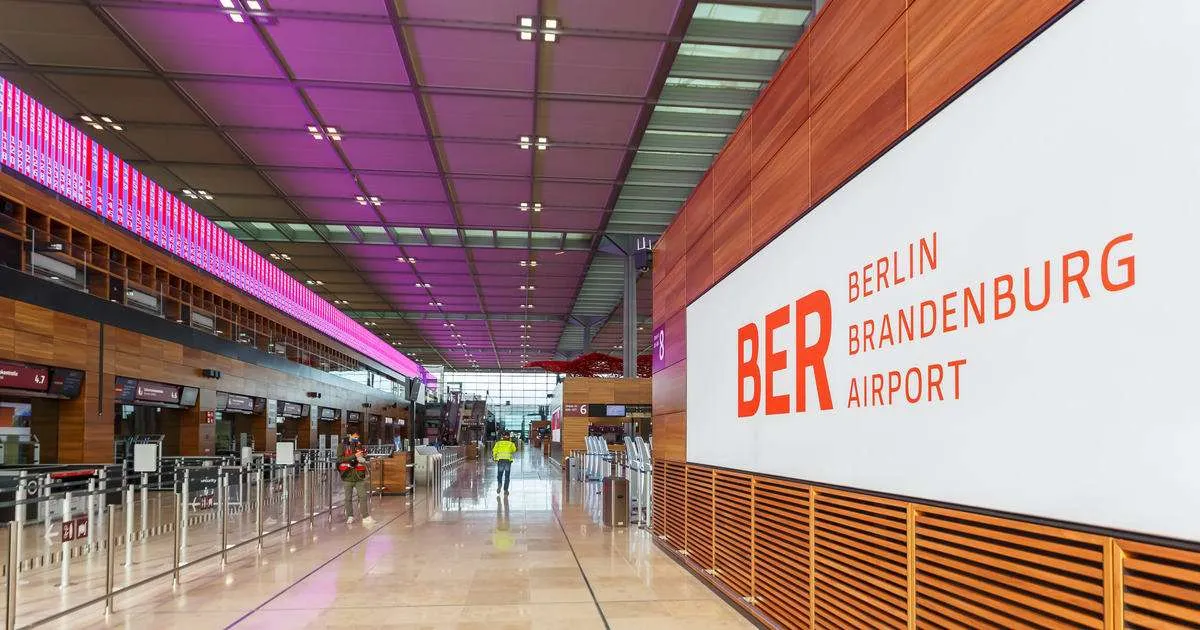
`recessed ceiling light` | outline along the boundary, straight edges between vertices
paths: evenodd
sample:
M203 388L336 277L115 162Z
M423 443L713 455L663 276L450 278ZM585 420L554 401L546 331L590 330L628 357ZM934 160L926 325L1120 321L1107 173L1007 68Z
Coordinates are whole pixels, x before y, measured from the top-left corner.
M545 18L543 24L545 28L550 29L558 29L558 20L554 18Z
M235 23L241 24L245 22L245 18L239 13L235 12L231 12L229 15L230 19Z
M557 37L556 33L550 33L548 32L543 34L544 40L545 42L552 43L556 41Z
M529 136L521 136L519 140L519 144L520 148L526 150L530 149L531 145Z
M261 11L262 7L261 3L257 0L245 0L246 7L252 11Z
M81 115L80 118L85 122L91 123L93 122L93 118L91 116L87 115Z
M307 281L306 279L306 284L311 285L315 285L319 286L324 284L323 281L317 280L308 279Z
M548 145L548 139L545 137L537 137L537 146L538 150L545 150Z
M346 300L336 299L333 302L333 304L338 305L346 305L350 303Z
M382 205L382 202L380 198L375 196L365 197L360 195L355 197L355 201L360 205L365 206L369 204L378 207Z
M414 285L419 288L431 288L431 284L429 283L424 283L418 282Z
M529 290L531 291L536 289L536 286L532 285L523 285L519 287L519 290Z
M417 262L415 258L413 257L401 257L397 258L398 263L399 262L407 262L411 264L415 264Z
M520 39L524 41L532 41L533 37L533 31L520 31Z
M228 9L232 9L235 8L234 0L220 0L221 6Z
M534 19L531 17L520 17L520 25L523 27L532 27L534 23Z

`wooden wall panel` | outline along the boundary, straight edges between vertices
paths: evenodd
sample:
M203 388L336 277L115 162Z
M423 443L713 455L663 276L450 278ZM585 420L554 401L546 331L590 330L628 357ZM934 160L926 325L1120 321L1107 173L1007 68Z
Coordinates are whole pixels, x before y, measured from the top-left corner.
M810 601L811 565L811 491L807 486L791 481L752 476L753 491L752 512L753 533L752 540L754 599L767 614L786 628L811 628Z
M1123 619L1129 627L1150 628L1200 628L1200 553L1128 541L1118 541L1109 557L1119 565L1113 573L1117 577L1111 591L1110 612L1123 613Z
M661 284L653 286L652 313L655 321L660 322L683 310L687 303L685 293L686 270L683 264L687 257L681 255L675 272L666 276Z
M1072 0L1012 0L1000 3L989 0L914 0L908 10L908 125L912 126L923 119L1070 4Z
M652 273L652 284L656 288L668 278L676 273L678 266L682 260L685 249L683 226L683 222L678 218L667 228L655 243L654 248L654 261Z
M906 8L906 0L832 0L825 5L804 37L810 46L810 67L811 97L814 108L818 107L853 67L860 63L867 53L896 22Z
M714 486L715 478L713 468L688 464L686 468L685 498L686 502L686 549L690 560L706 570L713 569L715 565L714 556L714 521L715 497Z
M714 236L711 227L700 235L693 246L688 251L685 258L685 305L691 303L710 288L714 282L713 269L713 258Z
M721 579L731 586L739 597L751 597L753 593L753 512L752 507L753 477L745 473L723 472L716 475L714 481L714 567Z
M654 413L671 413L681 411L686 407L686 360L682 360L656 373L652 379L652 404Z
M752 252L768 242L810 208L812 201L812 183L811 124L805 123L792 136L788 137L776 155L755 177L751 185L752 194L750 231Z
M663 366L668 367L686 358L686 312L681 311L664 320L655 320L663 323L663 329L665 345Z
M809 45L807 38L803 38L793 50L768 86L760 96L754 108L754 125L751 131L753 142L751 161L753 177L767 164L808 118L810 114Z
M652 418L653 442L653 453L655 458L661 458L676 461L686 461L686 413L682 412L666 413L660 413L656 411Z
M836 188L901 136L906 129L905 52L905 27L902 21L892 27L816 109L812 117L812 176L813 196L817 201Z
M714 179L713 202L713 214L715 218L734 206L734 202L749 187L751 176L752 134L754 114L752 113L744 119L714 162L711 171Z
M713 168L708 173L696 187L680 212L683 222L685 235L683 243L685 252L693 249L700 238L709 233L714 219L714 185L716 177Z
M717 282L748 257L751 249L751 230L747 228L752 222L750 191L748 187L740 192L726 211L719 215L714 222L713 235L714 242L713 251L713 282Z
M915 534L919 623L924 626L963 624L972 627L1017 627L1025 625L1040 627L1104 628L1104 539L1100 536L935 508L925 508L918 511Z

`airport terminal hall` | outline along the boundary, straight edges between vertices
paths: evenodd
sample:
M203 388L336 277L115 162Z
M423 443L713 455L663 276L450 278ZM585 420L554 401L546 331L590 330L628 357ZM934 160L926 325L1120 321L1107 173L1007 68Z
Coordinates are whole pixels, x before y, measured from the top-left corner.
M1200 629L1200 421L1184 405L1198 386L1196 316L1195 274L1200 212L1200 0L0 0L0 629L815 630Z

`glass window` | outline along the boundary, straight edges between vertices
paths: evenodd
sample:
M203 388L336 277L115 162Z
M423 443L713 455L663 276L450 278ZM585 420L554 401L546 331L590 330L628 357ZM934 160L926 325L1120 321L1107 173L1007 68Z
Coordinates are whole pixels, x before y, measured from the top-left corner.
M460 391L464 401L482 400L486 402L490 418L495 420L502 429L517 432L526 432L531 421L541 420L543 413L548 413L549 396L554 390L558 381L555 374L537 371L447 371L441 376L439 386L444 391Z
M800 26L806 21L810 12L803 9L776 8L707 3L699 3L693 14L693 18L699 18L748 23Z
M784 53L784 49L766 48L757 48L738 46L710 44L700 44L682 43L677 54L688 56L767 61L778 61Z
M763 83L753 81L704 79L684 77L673 77L669 76L666 81L665 86L689 87L719 89L731 89L756 91L762 88Z

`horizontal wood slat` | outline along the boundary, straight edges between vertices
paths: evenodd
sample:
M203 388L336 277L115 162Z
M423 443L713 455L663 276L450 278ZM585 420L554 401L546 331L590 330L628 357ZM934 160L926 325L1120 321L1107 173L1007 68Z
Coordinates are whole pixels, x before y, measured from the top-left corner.
M672 550L687 550L688 562L728 592L741 597L742 607L778 628L909 628L999 629L1022 628L1200 628L1200 552L1123 540L1078 530L804 484L796 481L661 459L655 463L654 533L666 533Z
M1118 545L1123 552L1121 577L1123 586L1121 597L1124 604L1126 628L1200 627L1200 553L1154 546L1138 543L1119 541Z

